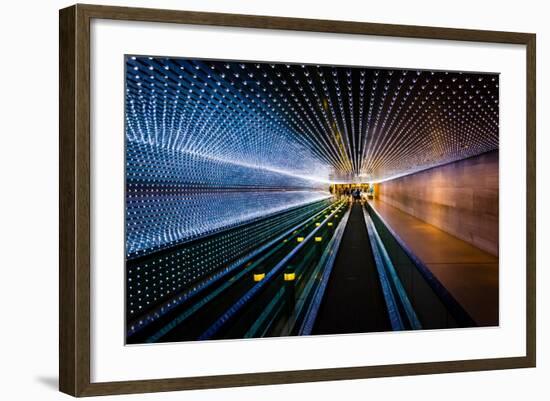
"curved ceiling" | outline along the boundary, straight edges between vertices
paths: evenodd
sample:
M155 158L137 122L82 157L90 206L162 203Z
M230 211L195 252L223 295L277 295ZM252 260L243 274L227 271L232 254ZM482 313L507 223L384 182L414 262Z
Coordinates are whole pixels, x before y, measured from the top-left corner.
M498 148L498 75L467 73L300 65L192 60L172 58L127 57L127 136L129 140L146 143L179 152L189 153L321 181L379 181L476 155Z
M135 56L126 58L126 212L127 256L135 257L188 241L263 217L329 198L329 182L377 182L489 151L498 148L498 75L445 72L194 60Z

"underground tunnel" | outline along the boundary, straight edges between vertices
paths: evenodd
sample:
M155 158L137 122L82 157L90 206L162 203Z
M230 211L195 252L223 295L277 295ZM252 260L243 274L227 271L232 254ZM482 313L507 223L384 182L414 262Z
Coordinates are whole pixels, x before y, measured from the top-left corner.
M478 327L498 325L499 139L499 74L452 71L411 70L346 66L249 62L160 57L126 56L125 132L126 340L128 344Z

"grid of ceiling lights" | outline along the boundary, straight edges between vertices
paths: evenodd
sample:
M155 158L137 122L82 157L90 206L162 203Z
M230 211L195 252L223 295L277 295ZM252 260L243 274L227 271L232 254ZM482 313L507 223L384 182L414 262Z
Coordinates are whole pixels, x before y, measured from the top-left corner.
M231 62L142 57L127 57L126 100L127 174L129 205L127 209L128 255L138 254L200 235L255 215L319 199L320 183L336 180L379 181L468 157L498 148L498 75L405 70L393 70L305 65ZM229 195L244 189L258 195L249 196L245 192L231 200ZM222 215L224 209L232 213Z

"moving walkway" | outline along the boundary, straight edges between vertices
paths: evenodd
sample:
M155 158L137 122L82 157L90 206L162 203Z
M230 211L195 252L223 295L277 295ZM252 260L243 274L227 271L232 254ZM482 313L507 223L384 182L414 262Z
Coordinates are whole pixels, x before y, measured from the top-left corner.
M285 216L271 216L279 222L273 227L265 222L255 222L274 229L264 236L255 236L252 248L236 257L229 265L207 274L177 293L176 297L168 298L141 315L128 317L127 340L128 344L305 335L357 333L475 326L474 322L445 289L421 263L368 203L341 200L310 205ZM252 227L241 227L246 233Z

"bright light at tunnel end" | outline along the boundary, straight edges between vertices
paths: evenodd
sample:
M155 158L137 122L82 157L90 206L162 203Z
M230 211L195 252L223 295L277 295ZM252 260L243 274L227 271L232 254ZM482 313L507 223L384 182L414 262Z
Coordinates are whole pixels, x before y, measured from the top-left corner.
M440 165L498 149L499 74L272 63L159 57L127 56L126 61L126 119L127 247L131 255L152 251L210 233L214 230L289 207L309 204L330 196L329 186L335 184L372 184L381 183ZM215 204L220 212L212 213Z

